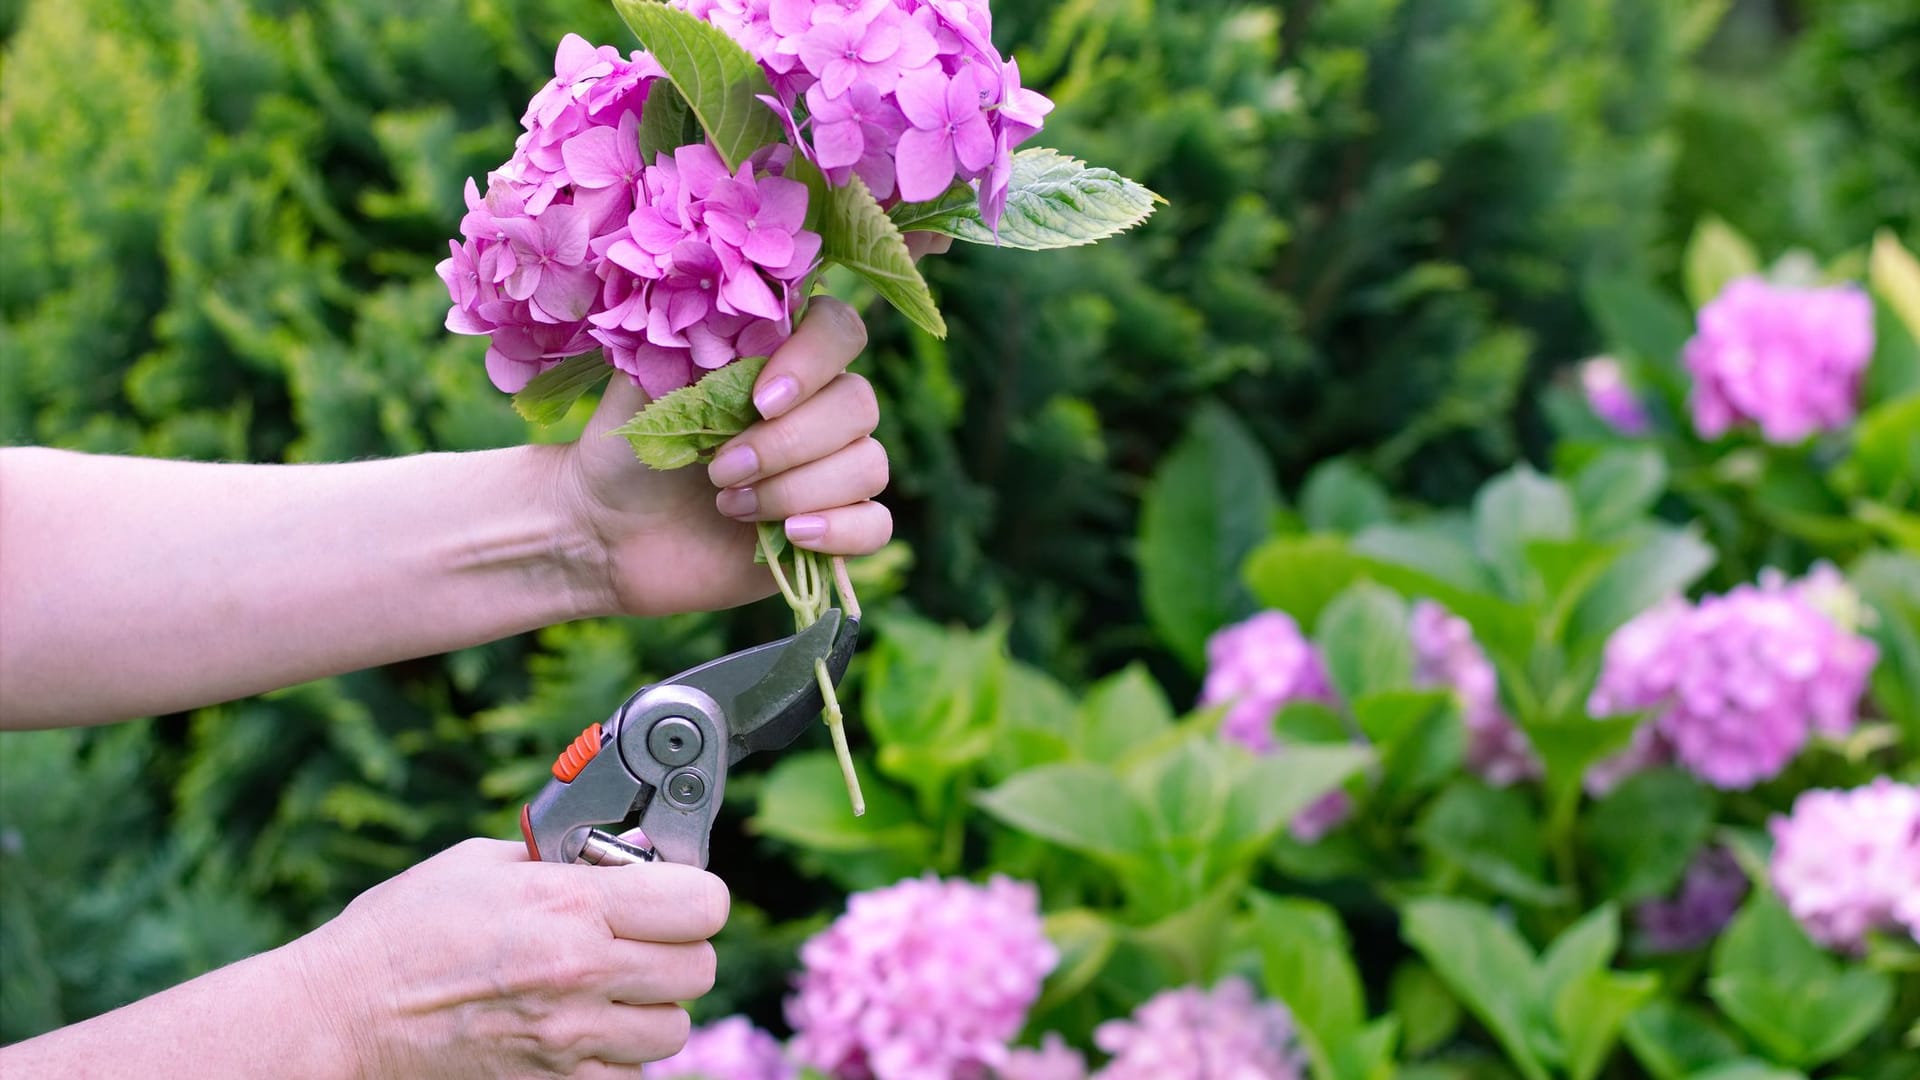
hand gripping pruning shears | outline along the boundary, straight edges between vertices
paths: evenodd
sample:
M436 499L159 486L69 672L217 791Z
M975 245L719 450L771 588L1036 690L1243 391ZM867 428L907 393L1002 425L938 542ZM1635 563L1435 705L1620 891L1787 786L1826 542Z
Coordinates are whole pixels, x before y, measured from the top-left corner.
M727 769L751 753L788 747L820 714L823 707L815 663L823 659L835 684L845 674L857 641L860 621L835 607L795 636L730 654L635 692L608 720L588 726L554 762L551 781L521 813L522 830L530 855L537 860L611 865L660 860L706 867L711 829L721 803ZM636 827L645 843L631 836Z

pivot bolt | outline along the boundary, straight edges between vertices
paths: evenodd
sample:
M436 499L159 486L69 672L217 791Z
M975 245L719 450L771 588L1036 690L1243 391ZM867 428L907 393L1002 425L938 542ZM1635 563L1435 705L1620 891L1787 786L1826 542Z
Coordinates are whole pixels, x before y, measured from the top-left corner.
M683 769L670 775L666 780L665 789L667 800L673 805L682 809L690 809L700 804L707 796L707 783L705 777L696 769Z
M703 749L703 738L698 727L686 718L674 716L658 720L648 732L647 745L652 758L670 768L686 765L694 761Z

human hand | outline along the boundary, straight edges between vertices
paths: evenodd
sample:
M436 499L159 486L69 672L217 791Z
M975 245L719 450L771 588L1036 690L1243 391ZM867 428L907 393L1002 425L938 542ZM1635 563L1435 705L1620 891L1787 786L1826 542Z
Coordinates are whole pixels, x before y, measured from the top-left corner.
M866 345L866 329L856 310L833 298L815 297L792 337L772 354L756 382L753 399L763 419L717 450L709 468L657 472L638 462L624 439L607 436L646 403L645 393L616 374L580 440L568 447L561 473L574 510L607 556L605 611L652 615L732 607L765 597L775 590L771 573L753 562L756 521L784 521L787 539L796 546L832 555L860 555L879 550L892 536L892 514L875 499L889 482L887 453L871 435L878 423L878 403L868 381L845 370ZM948 237L910 233L907 244L915 257L947 251Z
M411 1077L640 1076L640 1063L676 1054L687 1038L690 1018L678 1004L711 990L716 964L710 939L726 922L729 894L718 878L694 867L664 863L608 868L533 862L519 843L476 839L461 843L359 896L339 917L291 946L318 1010L349 1049L355 1074Z

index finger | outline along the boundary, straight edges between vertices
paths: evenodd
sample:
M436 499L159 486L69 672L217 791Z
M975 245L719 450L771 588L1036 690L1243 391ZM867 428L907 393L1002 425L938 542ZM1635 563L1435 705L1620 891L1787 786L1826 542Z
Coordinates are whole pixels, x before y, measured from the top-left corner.
M867 331L856 309L832 297L814 297L810 302L805 317L789 339L773 352L756 383L752 399L757 410L765 420L779 417L819 390L849 366L867 344Z
M704 941L716 935L727 921L730 905L729 889L717 876L695 867L674 863L656 862L630 865L582 868L598 893L606 922L615 937L635 941L678 943Z

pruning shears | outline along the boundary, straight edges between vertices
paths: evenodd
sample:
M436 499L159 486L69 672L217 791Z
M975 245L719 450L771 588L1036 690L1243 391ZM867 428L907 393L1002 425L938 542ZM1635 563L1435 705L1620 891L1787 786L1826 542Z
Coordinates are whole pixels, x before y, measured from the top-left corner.
M823 707L815 665L822 659L836 685L846 671L857 642L859 620L834 607L795 636L732 653L636 691L608 720L588 726L554 761L551 781L521 813L521 826L529 853L535 860L613 865L660 860L706 867L711 829L721 803L727 769L754 752L783 750L816 720Z

